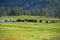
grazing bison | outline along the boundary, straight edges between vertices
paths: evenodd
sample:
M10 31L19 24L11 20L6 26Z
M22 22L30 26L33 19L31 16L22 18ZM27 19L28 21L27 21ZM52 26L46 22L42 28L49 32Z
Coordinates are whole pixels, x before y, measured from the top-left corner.
M43 20L38 21L41 23L42 21Z
M37 22L36 18L35 20L34 18L33 22Z
M12 22L12 20L9 21Z
M48 23L48 20L46 20L46 23Z
M24 22L24 20L20 20L20 22Z
M57 23L57 21L55 20L46 20L46 23Z
M55 23L53 20L50 22Z
M7 20L4 21L7 22Z
M37 20L35 19L31 19L27 20L27 22L37 22Z
M24 22L24 20L18 19L15 21L20 22Z
M11 22L17 22L15 20L11 20Z
M18 22L20 22L20 19L15 20Z
M46 23L54 23L54 21L52 20L46 20Z
M11 20L8 22L13 22L15 20Z
M51 20L52 23L57 23L59 21L55 20Z

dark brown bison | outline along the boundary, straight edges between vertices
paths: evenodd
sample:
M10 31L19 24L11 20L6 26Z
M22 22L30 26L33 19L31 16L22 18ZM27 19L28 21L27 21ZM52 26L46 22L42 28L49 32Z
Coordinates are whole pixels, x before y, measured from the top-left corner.
M37 20L35 19L31 19L27 20L27 22L37 22Z
M15 20L18 22L20 22L20 19Z
M24 20L20 19L15 20L18 22L24 22Z
M55 23L53 19L51 22L54 23Z
M48 23L48 20L46 20L46 23Z
M55 20L46 20L46 23L57 23L57 21Z
M40 24L42 21L43 20L39 20Z
M7 22L7 20L4 21Z

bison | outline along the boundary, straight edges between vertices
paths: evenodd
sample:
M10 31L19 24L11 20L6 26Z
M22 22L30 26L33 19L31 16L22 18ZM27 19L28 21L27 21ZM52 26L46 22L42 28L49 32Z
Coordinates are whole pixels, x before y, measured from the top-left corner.
M55 23L53 20L50 22Z
M35 19L31 19L27 20L27 22L37 22L37 20Z
M15 20L18 22L24 22L24 20L20 19Z
M46 20L46 23L48 23L48 20Z
M42 21L43 20L38 21L41 23Z

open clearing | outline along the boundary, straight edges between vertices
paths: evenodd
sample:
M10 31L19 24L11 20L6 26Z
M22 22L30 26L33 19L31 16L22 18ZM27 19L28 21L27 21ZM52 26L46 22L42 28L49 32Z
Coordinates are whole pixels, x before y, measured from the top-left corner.
M60 22L56 23L50 23L52 24L47 23L49 24L45 23L41 23L37 22L38 23L26 22L0 22L0 40L60 40ZM46 20L44 17L43 20ZM4 17L0 18L0 19L4 19L2 18ZM10 18L12 19L11 16ZM39 21L38 17L37 18ZM4 18L7 19L9 18ZM50 19L52 19L51 17ZM41 19L42 19L42 18L41 17ZM56 19L56 18L55 17L55 19Z

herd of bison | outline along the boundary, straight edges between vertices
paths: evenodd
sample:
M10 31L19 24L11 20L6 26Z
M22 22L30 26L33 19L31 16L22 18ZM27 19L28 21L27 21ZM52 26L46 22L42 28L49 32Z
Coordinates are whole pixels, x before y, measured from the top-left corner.
M14 20L5 20L5 22L38 22L42 23L44 21L42 20L31 19L23 19L25 20L18 18L20 19ZM45 23L55 23L60 22L60 20L46 20Z

